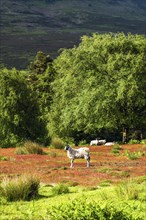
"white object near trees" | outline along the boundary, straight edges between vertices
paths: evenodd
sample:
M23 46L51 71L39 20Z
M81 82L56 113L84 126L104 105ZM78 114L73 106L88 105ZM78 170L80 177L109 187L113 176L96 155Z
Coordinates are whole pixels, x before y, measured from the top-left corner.
M115 145L115 142L109 142L105 143L105 146L111 146Z
M101 140L100 139L98 140L97 138L96 140L92 140L90 143L90 146L95 145L103 145L107 142L106 141L105 139Z

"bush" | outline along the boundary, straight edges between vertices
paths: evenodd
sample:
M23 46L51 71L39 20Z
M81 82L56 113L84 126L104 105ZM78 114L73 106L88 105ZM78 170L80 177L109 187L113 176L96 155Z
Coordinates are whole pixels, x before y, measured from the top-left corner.
M129 144L139 144L140 142L140 141L135 139L131 139L128 143Z
M86 140L81 140L78 145L81 146L87 145L87 144Z
M53 187L52 190L53 195L57 195L69 193L69 189L67 185L63 184L59 184L59 185Z
M130 154L129 150L126 150L124 154L126 156L130 159L133 160L140 158L140 157L145 156L145 153L140 151L140 150L135 152L131 152Z
M28 201L35 198L38 194L38 190L40 185L40 181L34 176L30 176L22 175L24 176L17 177L13 179L7 178L4 179L1 184L1 195L7 199L7 201L11 201L28 200Z
M143 139L143 141L142 139L140 143L142 144L146 144L146 139Z
M0 156L0 161L8 161L10 159L8 157L4 156Z
M69 220L67 219L74 220L108 220L106 219L115 220L134 220L138 219L140 220L144 219L140 217L138 218L133 218L133 212L132 214L133 209L134 208L130 207L127 208L127 204L125 205L124 203L115 205L112 201L102 202L99 203L95 202L91 202L86 199L84 197L80 199L76 199L70 202L66 203L62 205L62 204L58 206L54 206L49 209L48 210L48 218L51 220Z
M27 141L21 146L16 148L16 149L15 153L18 154L44 154L42 147L42 146L35 142Z
M112 148L111 152L115 154L119 154L121 149L121 146L118 144L114 144L112 147Z
M118 149L116 149L112 148L111 152L116 155L119 155L120 153Z
M57 149L63 149L64 148L64 144L63 140L57 137L54 137L53 139L52 137L51 146Z

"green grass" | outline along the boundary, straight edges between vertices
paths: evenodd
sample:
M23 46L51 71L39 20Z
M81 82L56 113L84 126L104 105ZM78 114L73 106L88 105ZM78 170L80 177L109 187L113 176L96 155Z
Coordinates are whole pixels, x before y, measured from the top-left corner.
M17 219L24 220L44 220L48 219L58 220L60 219L64 220L70 219L74 220L75 217L70 217L72 212L75 211L75 215L72 216L78 216L78 220L85 219L100 219L104 220L108 219L125 220L142 220L144 219L146 203L144 193L145 178L141 177L141 178L126 183L125 184L124 188L123 185L102 187L94 187L94 189L87 187L87 191L85 188L77 186L73 187L68 187L69 191L65 194L54 194L53 189L59 186L41 185L39 192L39 197L35 200L31 201L7 202L2 196L0 199L1 205L0 210L1 220L19 220ZM126 196L123 192L127 194L128 190L130 191L130 195L133 195L133 198ZM106 218L105 216L109 216L112 214L117 217ZM90 218L100 214L100 218ZM117 190L118 186L120 189L117 194ZM57 217L58 213L60 213L60 217ZM49 218L49 216L54 216L53 218ZM139 179L142 181L138 182ZM101 216L104 215L102 218ZM96 212L99 211L99 213Z

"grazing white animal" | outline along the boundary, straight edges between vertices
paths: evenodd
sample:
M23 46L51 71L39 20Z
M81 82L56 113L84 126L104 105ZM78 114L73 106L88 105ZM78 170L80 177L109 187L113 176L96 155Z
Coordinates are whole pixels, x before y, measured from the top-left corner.
M84 148L75 149L68 145L63 148L67 151L67 155L71 160L71 164L70 168L74 167L73 166L73 163L75 159L85 158L83 159L87 160L87 167L90 167L90 155L89 148L84 147Z
M109 142L105 143L105 146L112 146L116 143L114 142Z
M90 142L90 146L95 145L99 144L98 143L98 140L96 139L97 140L93 140Z
M102 145L106 143L106 140L102 140L98 139L100 140L97 139L95 140L93 140L90 142L90 146L95 145Z

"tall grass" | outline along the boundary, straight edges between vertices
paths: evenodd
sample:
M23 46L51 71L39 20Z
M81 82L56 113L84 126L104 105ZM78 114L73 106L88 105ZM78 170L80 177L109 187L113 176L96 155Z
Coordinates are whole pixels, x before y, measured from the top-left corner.
M24 176L17 177L13 179L7 178L4 179L1 184L1 195L7 199L7 201L11 201L28 200L35 199L33 198L37 197L40 184L40 182L37 177L28 175L30 176L22 175Z
M114 144L112 147L111 152L114 154L119 155L120 153L121 148L122 149L120 145L118 144Z
M52 189L52 193L53 195L57 195L69 193L69 187L67 185L63 184L61 184L54 186Z
M16 148L16 149L15 153L18 154L44 154L43 150L42 145L39 144L35 142L30 141L26 141L22 146Z
M55 138L52 138L51 145L53 148L59 149L63 149L64 148L64 144L63 140L57 137L53 137Z
M121 198L129 200L138 200L139 198L140 192L141 190L133 180L129 180L129 181L122 183L116 186L115 189L116 196L120 198L121 200ZM144 191L144 188L143 189Z

